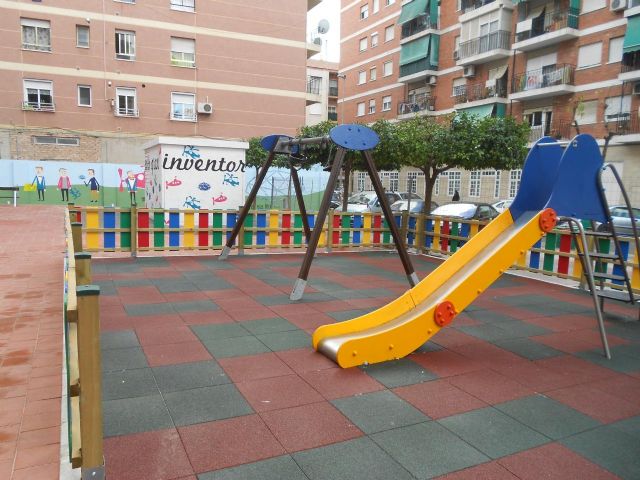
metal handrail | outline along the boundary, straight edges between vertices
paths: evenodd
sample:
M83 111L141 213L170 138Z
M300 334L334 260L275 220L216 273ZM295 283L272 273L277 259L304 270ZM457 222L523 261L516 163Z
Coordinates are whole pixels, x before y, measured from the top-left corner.
M533 19L531 30L524 31L516 34L515 41L518 42L522 41L565 28L578 28L579 9L573 8L569 8L563 11L558 10L545 14L544 21L540 23L540 27L535 29L534 28L534 23L536 19ZM538 27L537 22L535 26Z
M498 49L510 50L511 46L511 32L506 30L499 30L477 38L461 43L459 47L459 57L461 59Z
M507 87L506 83L496 83L496 87L488 87L483 83L476 83L478 84L463 85L456 88L454 102L456 104L481 100L493 97L498 97L507 98Z
M574 80L575 66L568 64L563 64L550 68L546 67L521 73L514 76L512 86L512 93L515 93L552 86L565 84L570 85L574 85Z
M435 110L435 102L436 98L429 95L430 94L423 93L412 96L414 97L407 100L398 104L398 115L408 114L411 113L415 113L426 110L433 111Z

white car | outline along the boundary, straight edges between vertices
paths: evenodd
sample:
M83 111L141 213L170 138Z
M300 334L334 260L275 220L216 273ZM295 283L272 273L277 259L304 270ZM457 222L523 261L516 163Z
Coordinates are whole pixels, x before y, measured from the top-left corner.
M355 194L349 197L346 211L350 213L381 212L382 209L376 193L373 191L364 191ZM401 194L394 192L385 192L390 205L401 199ZM342 212L342 206L336 209L336 212Z
M502 200L497 202L493 204L493 206L497 211L501 213L505 210L509 208L513 201L514 200L508 199L506 200Z

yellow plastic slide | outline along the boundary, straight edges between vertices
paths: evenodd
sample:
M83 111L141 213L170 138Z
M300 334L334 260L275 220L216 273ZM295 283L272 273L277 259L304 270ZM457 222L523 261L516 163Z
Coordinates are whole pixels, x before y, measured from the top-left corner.
M315 349L335 361L343 368L386 361L401 358L413 352L452 320L456 314L462 311L522 255L555 225L555 213L550 208L539 212L525 212L514 222L511 212L507 210L491 222L421 282L395 300L377 310L345 322L321 326L313 334L313 345Z

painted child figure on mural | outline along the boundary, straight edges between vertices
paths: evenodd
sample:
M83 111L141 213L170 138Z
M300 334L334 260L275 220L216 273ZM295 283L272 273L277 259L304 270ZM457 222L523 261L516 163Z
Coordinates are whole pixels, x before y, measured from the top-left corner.
M95 177L95 173L94 169L88 169L88 174L89 178L88 181L85 181L85 185L89 186L91 194L91 198L90 203L97 203L99 199L100 184Z
M127 173L127 178L125 182L130 196L130 200L131 206L136 206L137 202L136 203L137 180L136 176L133 171L129 170Z
M58 189L61 191L62 201L69 201L69 191L71 188L71 181L69 177L65 168L59 168L59 175L60 175L58 183Z
M38 201L45 201L46 183L45 178L43 172L43 167L39 166L35 166L35 171L36 173L31 185L36 185L38 196Z

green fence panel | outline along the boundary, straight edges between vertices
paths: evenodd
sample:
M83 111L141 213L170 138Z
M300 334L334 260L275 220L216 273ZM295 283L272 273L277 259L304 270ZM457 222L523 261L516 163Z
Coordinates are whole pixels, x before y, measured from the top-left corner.
M120 229L129 231L120 231L120 247L124 249L125 248L131 249L131 211L120 211Z
M299 214L294 214L294 227L295 231L293 237L294 244L299 246L303 244L303 227L302 216Z
M344 245L349 245L350 241L351 229L351 215L343 215L341 219L341 225L343 229L341 236L341 243Z
M250 229L254 226L254 214L248 214L244 222L245 231L244 236L244 246L251 246L253 243L253 233Z
M556 251L557 243L559 239L557 234L553 233L547 233L545 237L545 249L547 250ZM543 270L549 272L554 272L554 264L555 254L545 253L543 257Z
M223 235L222 228L223 222L222 213L213 213L212 226L214 230L212 233L212 246L222 246L223 242Z
M164 212L153 212L153 225L154 229L161 229L161 231L155 231L153 235L154 237L154 246L159 248L165 246L165 234L164 230L165 226L165 216Z

